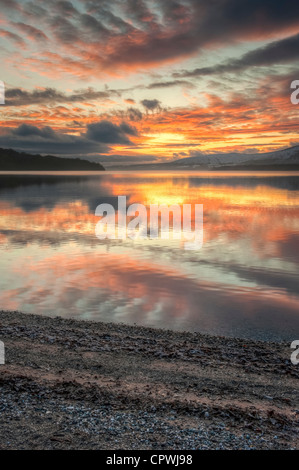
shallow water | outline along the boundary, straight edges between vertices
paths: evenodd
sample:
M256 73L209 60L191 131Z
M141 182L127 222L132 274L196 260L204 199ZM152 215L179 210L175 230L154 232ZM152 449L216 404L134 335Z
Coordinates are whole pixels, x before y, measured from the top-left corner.
M48 315L117 322L258 339L293 340L299 337L299 174L275 173L167 173L163 172L147 173L106 172L102 173L68 173L0 174L0 308ZM99 218L94 215L97 204L110 203L116 208L118 195L127 195L127 205L134 203L151 204L203 204L203 245L201 249L187 251L182 241L157 239L135 240L99 240L95 235L95 226Z

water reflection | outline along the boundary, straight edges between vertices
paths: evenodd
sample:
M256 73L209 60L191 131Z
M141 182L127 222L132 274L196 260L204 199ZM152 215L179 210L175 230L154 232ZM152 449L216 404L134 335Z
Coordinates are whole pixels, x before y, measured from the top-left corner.
M1 308L106 321L117 321L162 327L257 338L294 339L299 330L299 294L298 290L299 262L299 175L267 174L190 173L178 174L103 173L95 175L0 175L0 204ZM94 215L95 207L102 202L108 202L116 207L118 195L127 195L127 203L204 204L204 244L201 250L188 252L175 240L98 240L93 233L98 218Z

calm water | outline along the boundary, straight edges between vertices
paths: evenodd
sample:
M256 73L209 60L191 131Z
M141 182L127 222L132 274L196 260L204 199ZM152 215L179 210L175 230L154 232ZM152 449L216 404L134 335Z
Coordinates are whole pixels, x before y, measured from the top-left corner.
M49 315L126 323L261 339L293 340L299 337L299 174L167 173L112 173L98 174L62 174L0 175L0 308ZM106 201L116 206L117 195L127 195L127 203L204 204L204 244L200 250L186 251L179 240L98 240L95 236L95 224L99 220L94 214L97 205Z

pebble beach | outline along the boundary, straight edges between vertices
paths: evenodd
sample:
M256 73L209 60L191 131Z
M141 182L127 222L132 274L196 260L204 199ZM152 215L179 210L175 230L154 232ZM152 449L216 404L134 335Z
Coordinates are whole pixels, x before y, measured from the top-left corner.
M120 324L81 321L46 317L18 312L0 311L0 340L5 344L5 364L0 365L0 410L1 430L0 449L60 449L139 450L298 449L299 411L298 387L299 367L290 362L291 349L288 343L265 342L154 329Z

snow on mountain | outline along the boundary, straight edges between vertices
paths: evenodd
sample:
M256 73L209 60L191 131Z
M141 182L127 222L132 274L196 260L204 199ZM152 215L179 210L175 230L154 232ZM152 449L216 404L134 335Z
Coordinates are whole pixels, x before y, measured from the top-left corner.
M240 165L261 164L277 165L282 164L299 164L299 146L295 146L287 149L272 152L252 154L230 153L208 154L198 154L191 157L184 158L171 162L171 165L180 166L196 166L215 167Z

